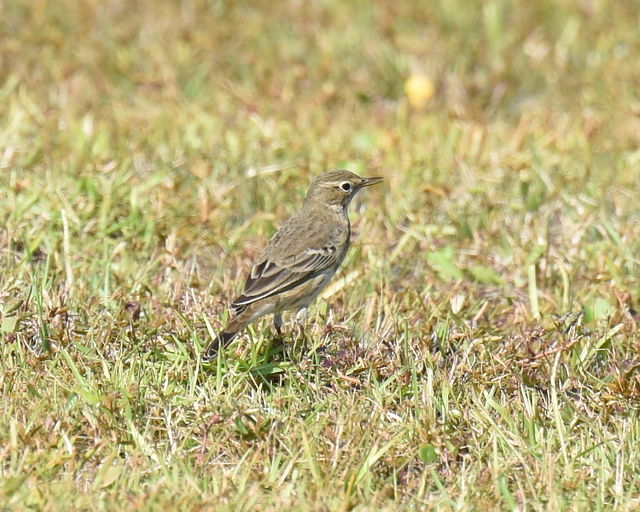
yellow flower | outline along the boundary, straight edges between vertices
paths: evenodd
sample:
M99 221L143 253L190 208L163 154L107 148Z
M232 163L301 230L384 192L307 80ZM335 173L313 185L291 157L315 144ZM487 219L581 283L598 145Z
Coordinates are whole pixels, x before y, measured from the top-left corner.
M423 74L413 74L406 80L404 88L409 102L413 107L420 108L424 107L434 94L435 92L435 88L432 80L427 76Z

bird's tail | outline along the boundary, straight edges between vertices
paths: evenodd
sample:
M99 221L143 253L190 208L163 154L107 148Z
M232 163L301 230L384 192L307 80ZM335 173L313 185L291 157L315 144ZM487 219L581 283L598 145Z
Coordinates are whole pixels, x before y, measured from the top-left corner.
M231 332L223 331L222 330L210 344L204 352L202 357L203 361L210 361L215 358L219 350L224 347L231 342L236 335L237 335L238 331Z
M234 339L237 334L247 327L247 326L255 317L251 308L245 308L243 311L233 317L226 326L216 337L207 348L202 356L204 361L210 361L215 358L219 350L225 347Z

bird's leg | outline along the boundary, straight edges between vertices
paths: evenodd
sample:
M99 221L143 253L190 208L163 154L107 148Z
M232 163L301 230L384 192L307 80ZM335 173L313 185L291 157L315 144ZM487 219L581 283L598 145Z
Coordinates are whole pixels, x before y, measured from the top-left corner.
M268 352L274 351L274 353L280 353L284 351L284 347L282 334L282 330L281 328L283 324L282 314L279 312L273 315L274 328L276 336L271 339L268 344Z
M307 311L306 307L301 307L297 312L295 318L295 322L296 326L295 331L295 335L292 331L292 342L289 349L293 349L298 346L304 346L306 337L305 335L304 324L306 321L307 315Z
M282 332L281 328L283 324L282 314L280 313L275 313L273 317L274 325L275 330L278 337L282 336Z
M308 316L306 307L302 307L304 308L300 308L296 314L296 321L298 325L302 325L306 324L307 316Z
M296 321L298 333L299 338L305 338L305 327L307 319L307 308L303 307L298 310L296 314Z

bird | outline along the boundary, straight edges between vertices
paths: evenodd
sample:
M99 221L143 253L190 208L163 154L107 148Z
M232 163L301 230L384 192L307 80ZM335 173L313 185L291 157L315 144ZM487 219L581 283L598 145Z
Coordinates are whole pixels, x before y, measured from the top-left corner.
M204 352L202 357L205 362L214 359L220 349L225 347L245 328L253 321L268 314L274 314L274 325L277 335L281 335L282 311L297 310L296 319L300 325L306 318L307 308L328 283L342 263L350 245L351 228L348 213L348 206L356 194L362 189L382 182L382 177L361 177L352 172L342 169L335 169L315 176L312 180L301 208L283 223L256 259L245 282L244 290L231 304L231 318L224 329L218 333Z

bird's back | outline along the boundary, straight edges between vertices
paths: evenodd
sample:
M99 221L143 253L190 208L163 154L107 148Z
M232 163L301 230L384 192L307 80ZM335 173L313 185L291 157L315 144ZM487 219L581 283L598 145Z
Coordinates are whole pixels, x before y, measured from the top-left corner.
M320 250L334 246L344 246L344 253L347 249L350 235L350 226L346 213L339 213L322 209L315 210L308 208L302 208L285 222L271 239L256 261L267 259L274 262L284 262L294 259L306 250Z

